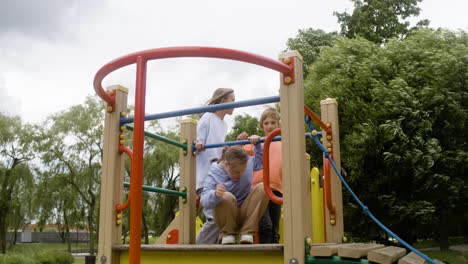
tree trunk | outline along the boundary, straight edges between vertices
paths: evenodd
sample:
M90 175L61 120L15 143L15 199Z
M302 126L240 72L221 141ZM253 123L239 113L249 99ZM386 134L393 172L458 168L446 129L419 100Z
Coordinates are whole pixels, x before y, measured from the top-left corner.
M65 236L65 240L67 244L67 248L70 253L71 251L71 243L70 234L70 230L68 222L68 217L66 213L66 211L64 208L63 212L64 222Z
M88 220L89 239L89 246L90 254L93 255L95 254L95 246L94 227L93 220L95 207L94 203L89 205Z
M143 232L143 233L145 241L145 244L149 244L148 227L146 219L145 214L142 215Z
M5 254L6 252L7 243L6 239L7 233L7 226L6 219L10 209L10 202L12 194L12 190L10 189L8 185L9 179L11 175L11 169L5 172L5 178L2 187L0 195L0 247L1 253Z
M2 254L5 254L6 252L6 236L7 232L6 221L6 217L5 213L8 211L2 207L6 207L4 205L0 205L0 249Z
M449 241L448 239L449 235L450 215L450 211L446 210L443 210L440 215L439 234L439 246L441 251L448 251L449 249Z

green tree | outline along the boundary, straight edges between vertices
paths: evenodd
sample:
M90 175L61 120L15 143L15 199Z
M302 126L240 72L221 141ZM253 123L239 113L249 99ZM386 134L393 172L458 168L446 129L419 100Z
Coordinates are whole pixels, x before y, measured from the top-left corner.
M19 185L28 180L29 174L24 174L16 170L22 165L33 159L34 155L31 147L33 136L33 130L31 126L27 124L22 124L20 117L10 117L0 113L0 249L2 253L6 252L7 217L11 215L11 210L14 206L12 199L18 196L16 192L21 191L14 185Z
M167 189L177 190L179 186L179 156L180 150L178 147L147 137L145 145L145 155L144 166L145 176L144 181L146 185L159 187ZM155 193L145 193L145 209L143 213L145 220L144 235L147 240L149 226L158 234L161 234L173 219L178 208L178 197ZM164 137L179 141L179 133L177 128L166 130L157 125L148 126L148 130Z
M410 22L406 19L419 15L421 10L416 5L423 0L351 0L354 4L354 9L351 15L346 12L333 12L341 26L341 34L349 38L362 37L368 40L379 44L389 39L396 37L404 37L410 32L417 28L424 27L430 24L428 20L420 20L415 27L410 28Z
M247 132L250 135L258 135L263 136L264 134L262 130L261 130L259 126L259 122L257 118L253 117L248 114L243 114L245 115L236 115L234 118L234 124L231 131L230 132L227 136L227 141L234 141L238 138L236 137L243 132Z
M149 137L145 137L143 184L150 186L174 190L178 190L179 180L179 157L180 149L172 145ZM157 193L143 192L142 203L143 201L142 212L142 236L145 243L149 243L149 231L153 231L157 234L161 234L173 219L177 211L178 201L178 197ZM179 127L163 129L157 121L151 121L146 126L145 131L156 134L179 142ZM123 233L125 238L129 229L128 211L123 212ZM129 182L131 164L127 160L126 167L126 181ZM127 133L126 140L126 145L130 146L133 139L131 133Z
M468 50L468 38L466 32L420 30L405 39L391 39L384 45L378 45L364 39L341 39L331 48L325 48L312 68L306 83L306 103L318 112L320 99L330 97L338 99L339 105L342 164L348 172L348 181L357 194L376 216L410 243L418 237L438 237L442 249L448 249L448 219L467 208L467 189L468 181L465 169L468 159L466 136L468 93L466 84L468 64L466 57ZM345 193L345 215L350 232L360 237L375 239L385 239L377 227L364 217L353 201ZM434 233L434 226L441 228Z
M337 38L338 34L335 32L328 33L320 29L309 28L304 30L300 30L296 37L288 39L287 44L288 50L298 50L303 57L304 79L306 78L309 72L309 66L319 57L321 48L328 46L333 46L333 45Z
M53 177L57 177L65 185L69 186L72 190L73 199L79 199L85 206L86 221L88 230L90 234L90 252L93 253L98 229L98 219L97 215L100 184L102 153L102 148L104 116L104 104L96 97L88 96L83 105L75 105L66 110L51 116L44 125L41 136L43 140L41 146L43 164L54 173Z

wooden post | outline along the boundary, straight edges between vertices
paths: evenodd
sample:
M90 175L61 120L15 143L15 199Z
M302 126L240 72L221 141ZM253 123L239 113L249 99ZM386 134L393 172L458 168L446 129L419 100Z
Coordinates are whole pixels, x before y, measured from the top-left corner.
M180 220L179 241L180 244L195 244L195 230L196 208L196 163L195 155L193 155L192 147L192 143L196 138L196 121L192 119L185 119L180 121L181 127L180 140L187 143L187 151L181 150L179 159L180 163L180 185L181 191L184 187L187 192L187 199L180 198L179 201Z
M284 218L283 234L284 248L284 263L287 264L305 263L305 239L311 237L311 214L310 210L311 206L311 200L305 197L310 197L310 180L306 176L305 143L304 131L305 130L303 72L302 65L302 56L296 51L291 51L280 54L279 58L284 59L285 63L289 60L294 64L294 77L294 82L286 85L284 80L288 77L281 73L280 87L281 107L282 125L281 123L282 135L283 182L284 202L283 206Z
M326 242L334 242L341 243L344 235L343 213L342 190L342 183L330 164L331 193L332 195L332 202L335 206L335 216L331 215L326 205L325 207ZM320 102L321 106L321 118L325 124L330 123L332 131L332 136L331 140L323 129L323 145L327 148L332 148L333 159L339 171L341 168L339 135L338 104L336 100L328 98ZM331 146L327 144L331 142Z
M112 246L116 244L121 244L122 229L122 225L116 223L116 204L122 204L123 196L124 160L123 154L119 154L120 128L120 122L121 112L125 112L127 108L127 103L128 89L118 84L107 89L115 93L115 104L114 109L107 109L105 120L103 150L102 175L101 180L100 205L99 233L98 250L98 263L115 264L119 264L119 256L118 252L112 250Z

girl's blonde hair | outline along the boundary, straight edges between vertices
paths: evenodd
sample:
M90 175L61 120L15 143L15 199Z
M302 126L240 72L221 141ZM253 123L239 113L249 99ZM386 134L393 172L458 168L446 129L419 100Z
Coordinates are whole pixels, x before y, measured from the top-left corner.
M259 126L262 130L263 128L263 122L269 117L275 120L279 123L280 121L280 115L278 111L274 108L270 106L267 106L265 110L262 112L259 123Z
M221 158L212 160L212 162L217 161L218 163L222 161L224 161L230 164L246 164L248 160L249 156L248 152L243 148L239 146L234 146L230 147L228 146L223 149L223 150Z
M212 97L208 102L207 100L206 105L213 105L221 103L222 99L228 99L228 98L231 93L234 93L234 90L229 88L219 88L215 90Z

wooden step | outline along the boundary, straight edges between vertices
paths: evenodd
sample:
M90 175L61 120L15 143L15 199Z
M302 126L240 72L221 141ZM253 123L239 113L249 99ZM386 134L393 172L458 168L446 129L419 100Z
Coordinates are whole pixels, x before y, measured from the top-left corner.
M379 244L372 244L356 243L352 243L350 244L344 244L340 247L338 249L338 256L346 258L350 258L357 259L362 258L367 256L368 252L377 249L383 248L386 246Z
M338 248L342 246L342 244L330 243L325 243L323 244L315 244L311 245L310 254L311 256L322 257L329 257L337 254L338 250Z
M388 247L382 248L370 251L368 253L367 259L370 261L382 264L390 264L396 261L400 258L404 256L406 253L406 249L398 247L390 246Z
M141 251L262 251L267 252L272 251L283 252L283 244L256 244L246 245L242 244L228 245L221 245L217 244L213 245L193 244L172 244L174 245L166 244L142 244L141 247ZM112 248L117 251L129 251L129 244L123 244L121 245L114 245Z

